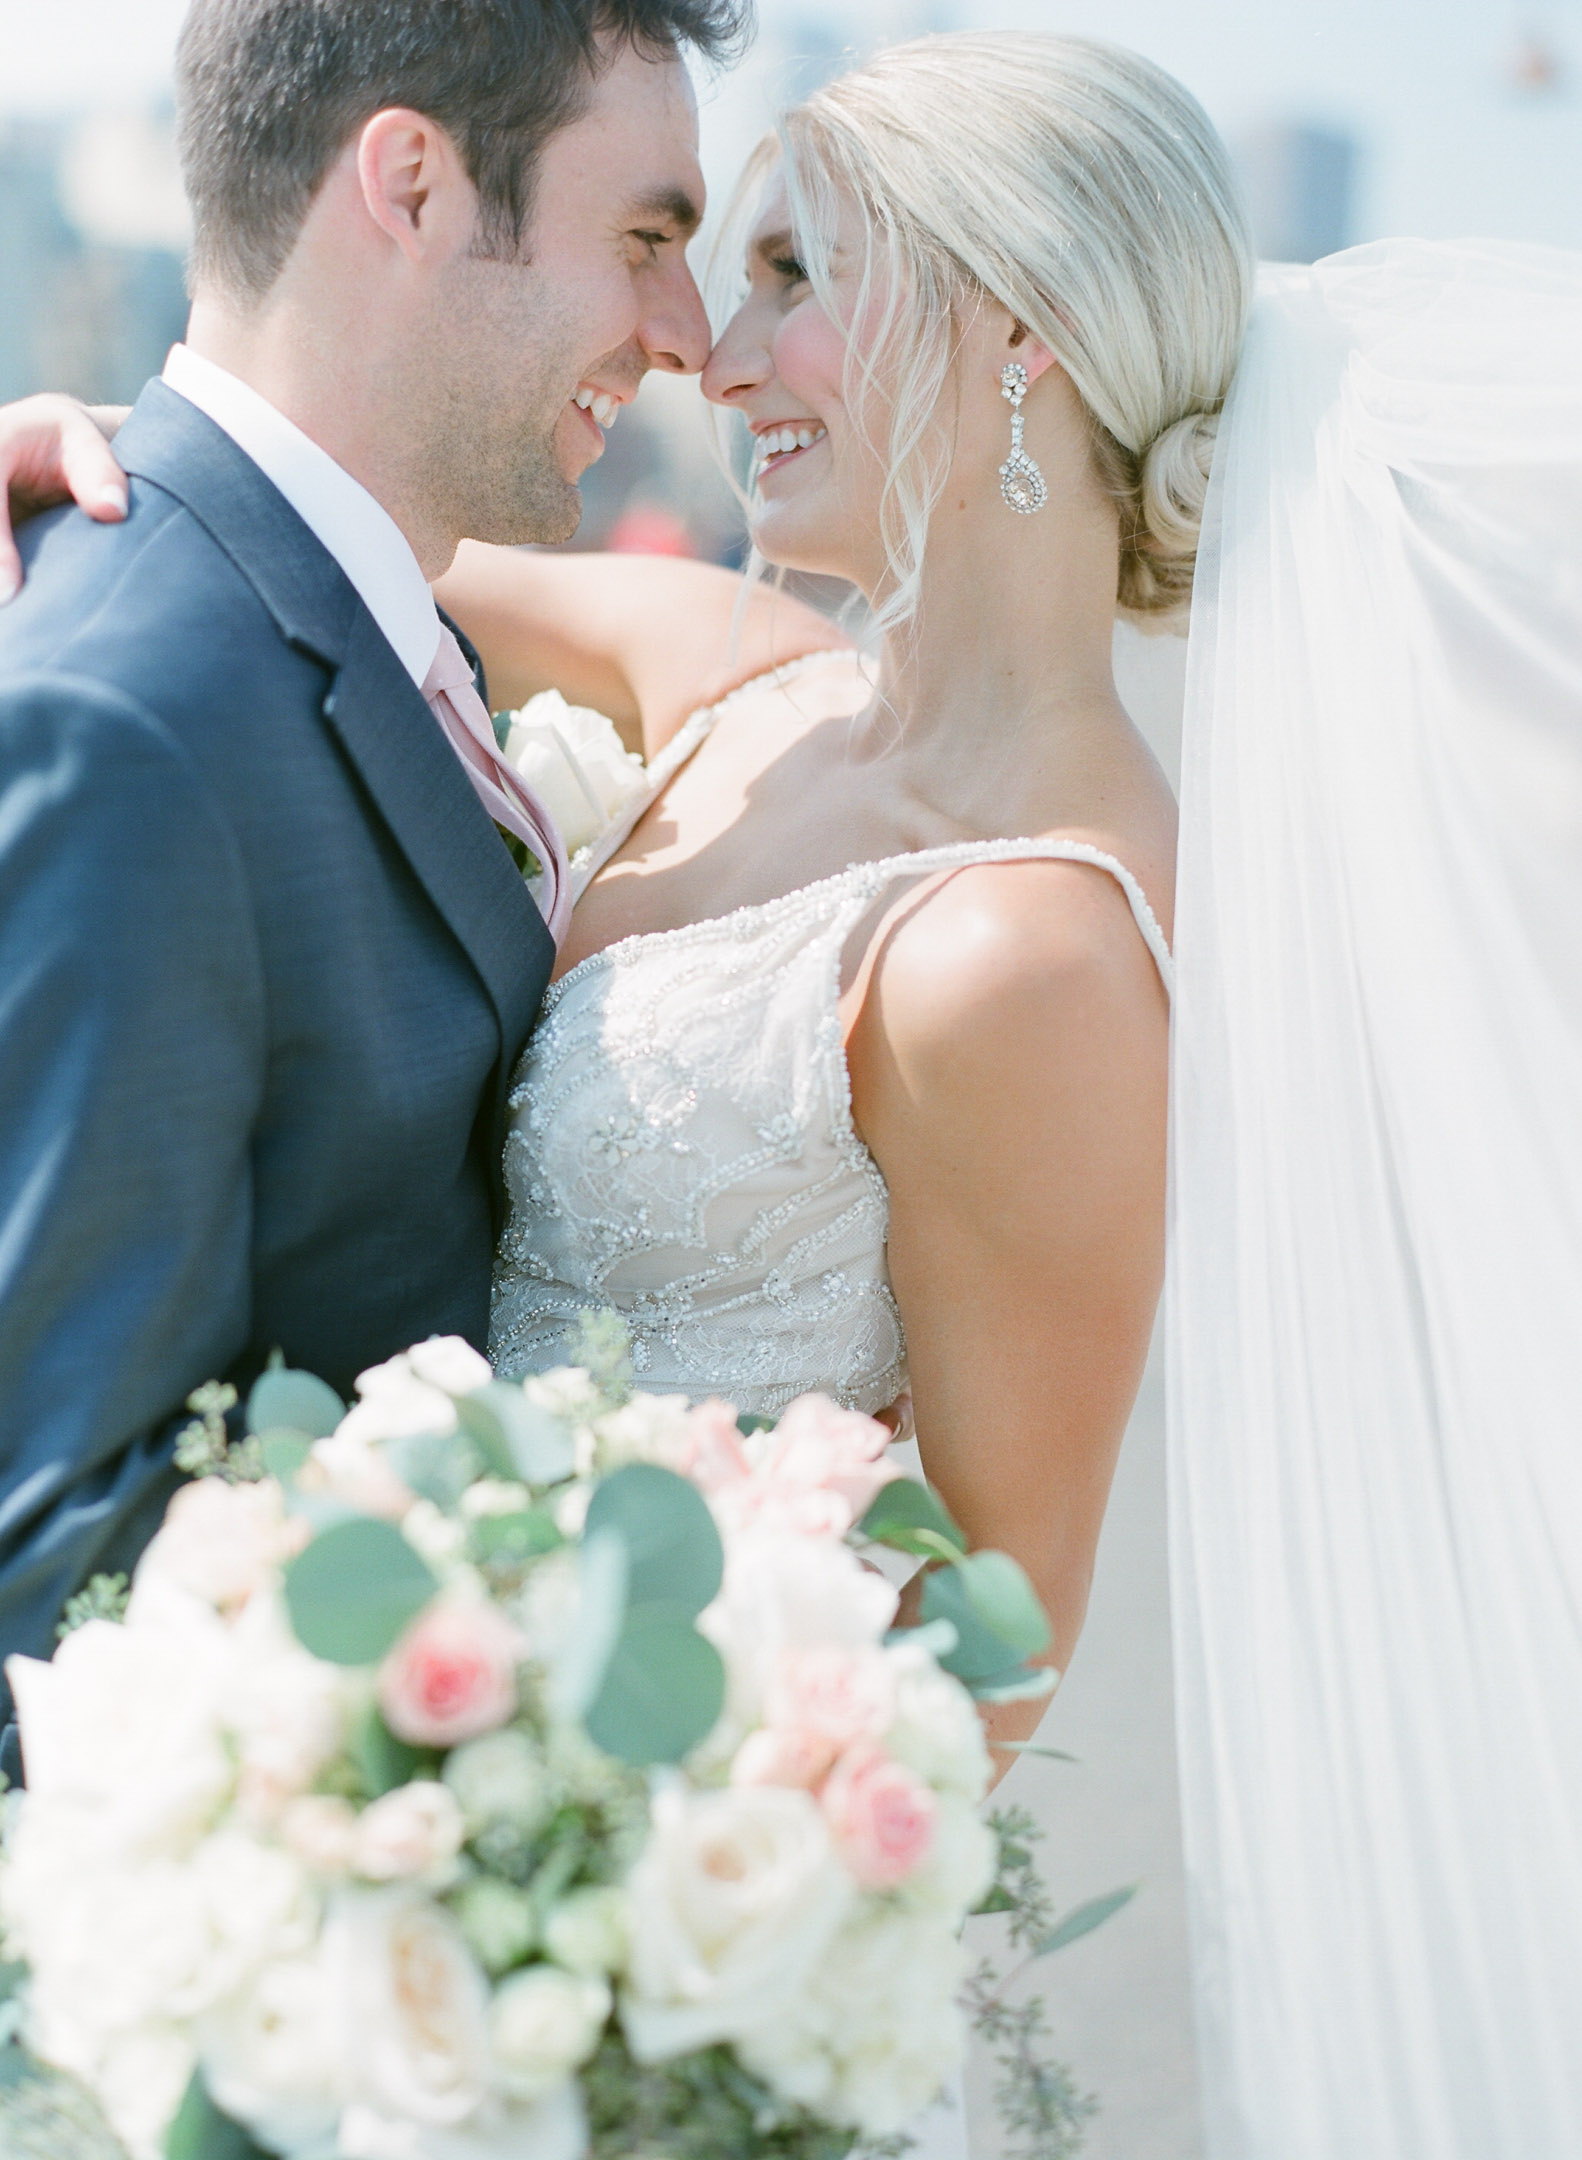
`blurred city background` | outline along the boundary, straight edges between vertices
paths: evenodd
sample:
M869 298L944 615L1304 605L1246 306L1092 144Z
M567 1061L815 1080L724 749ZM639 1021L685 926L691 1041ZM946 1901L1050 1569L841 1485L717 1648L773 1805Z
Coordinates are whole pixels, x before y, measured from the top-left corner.
M740 70L703 87L704 166L716 205L779 105L883 42L952 27L1036 28L1104 36L1143 49L1200 96L1238 156L1266 257L1300 261L1383 235L1490 236L1582 248L1582 0L830 0L760 0L762 37ZM1080 1762L1021 1761L1001 1795L1028 1808L1045 1834L1050 1884L1063 1907L1127 1881L1142 1887L1124 1914L1037 1973L1059 2048L1100 2106L1087 2134L1086 2160L1196 2160L1200 2149L1172 1727L1162 1391L1156 1358L1131 1425L1105 1527L1085 1635L1039 1737ZM0 0L0 401L50 386L111 402L131 401L182 330L184 210L172 147L168 60L186 0ZM739 559L743 535L736 503L720 478L695 385L656 377L621 421L589 482L579 545ZM1178 685L1181 647L1117 639L1121 693L1173 768L1171 665ZM967 2080L975 2160L993 2160L992 2063L978 2057ZM997 1949L989 1920L971 1924L980 1951Z
M844 0L761 0L762 33L747 63L703 88L705 165L716 204L778 106L879 44L930 30L991 25L1100 34L1144 49L1195 89L1236 150L1266 256L1302 261L1381 234L1490 235L1582 247L1582 0L1219 0ZM104 402L131 402L182 329L185 214L173 152L168 63L185 0L0 0L0 400L55 386ZM740 522L688 384L655 381L620 425L589 482L580 545L692 551L729 561L740 555Z

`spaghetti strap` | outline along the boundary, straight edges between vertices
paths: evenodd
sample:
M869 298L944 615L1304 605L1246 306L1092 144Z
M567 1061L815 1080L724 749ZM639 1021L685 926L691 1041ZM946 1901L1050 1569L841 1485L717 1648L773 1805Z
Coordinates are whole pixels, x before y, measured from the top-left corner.
M1122 887L1140 934L1153 959L1168 999L1174 997L1175 975L1173 956L1160 924L1137 876L1114 856L1084 841L1012 839L962 843L923 850L856 867L850 875L875 895L896 878L910 876L933 877L976 865L1026 860L1072 860L1104 871ZM872 942L856 980L865 987L873 946Z

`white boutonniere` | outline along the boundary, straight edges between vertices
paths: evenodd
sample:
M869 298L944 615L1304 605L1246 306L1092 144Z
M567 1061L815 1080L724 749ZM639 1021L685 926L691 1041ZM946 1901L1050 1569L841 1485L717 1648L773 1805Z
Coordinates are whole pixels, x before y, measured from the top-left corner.
M503 757L536 792L558 825L572 862L593 848L649 785L644 760L627 751L612 720L593 709L570 706L558 691L546 691L506 717Z

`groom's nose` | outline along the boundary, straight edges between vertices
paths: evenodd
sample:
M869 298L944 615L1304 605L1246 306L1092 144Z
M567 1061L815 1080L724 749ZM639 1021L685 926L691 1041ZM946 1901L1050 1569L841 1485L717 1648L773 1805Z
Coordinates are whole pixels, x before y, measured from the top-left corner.
M711 348L711 332L706 310L693 273L678 249L678 262L661 278L655 280L638 329L638 339L651 366L671 372L699 374Z

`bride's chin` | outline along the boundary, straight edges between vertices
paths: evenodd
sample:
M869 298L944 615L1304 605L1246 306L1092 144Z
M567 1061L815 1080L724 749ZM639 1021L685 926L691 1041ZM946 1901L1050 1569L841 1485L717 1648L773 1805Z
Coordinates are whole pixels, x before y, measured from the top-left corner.
M770 515L753 520L750 526L750 539L755 552L763 562L772 568L852 581L852 572L839 550L830 548L828 531L815 534L797 532L794 521Z

